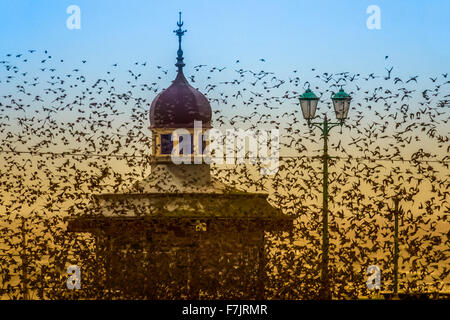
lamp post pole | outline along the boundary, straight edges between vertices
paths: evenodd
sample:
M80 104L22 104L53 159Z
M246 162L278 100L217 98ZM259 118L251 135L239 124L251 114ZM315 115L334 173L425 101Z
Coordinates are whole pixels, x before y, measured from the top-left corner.
M322 250L323 254L322 259L322 294L321 296L325 299L330 299L329 281L328 270L328 259L329 261L328 252L329 245L328 228L328 156L328 122L326 116L323 123L323 139L324 143L323 152L323 201L322 224Z
M394 200L395 207L394 210L394 263L394 287L393 289L395 298L398 294L398 258L399 254L398 237L398 224L399 206L399 202L400 200L397 196Z
M321 281L320 298L322 299L331 300L328 265L329 261L329 245L328 222L328 161L330 157L328 153L328 137L331 129L337 126L341 126L343 123L335 123L329 122L326 115L322 123L311 123L309 124L317 128L321 131L323 140L323 157L322 155L323 163L323 197L322 218L322 252L321 275Z

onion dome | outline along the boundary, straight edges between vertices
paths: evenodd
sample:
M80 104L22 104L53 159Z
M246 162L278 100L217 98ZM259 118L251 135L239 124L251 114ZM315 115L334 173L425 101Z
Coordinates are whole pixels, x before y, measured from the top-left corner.
M210 127L212 114L210 103L204 95L190 85L183 74L182 70L179 70L176 78L170 86L159 94L153 101L150 110L150 123L152 128L192 128L194 125L194 121L202 121L202 127Z
M156 96L152 103L150 110L150 120L151 128L194 128L194 121L202 121L202 128L210 128L212 113L210 104L206 97L200 92L189 84L183 73L184 62L183 61L183 52L181 48L181 39L186 31L181 29L182 23L180 13L180 19L177 24L179 28L174 31L178 37L179 43L179 47L177 53L177 63L175 64L178 68L178 72L177 76L170 86Z

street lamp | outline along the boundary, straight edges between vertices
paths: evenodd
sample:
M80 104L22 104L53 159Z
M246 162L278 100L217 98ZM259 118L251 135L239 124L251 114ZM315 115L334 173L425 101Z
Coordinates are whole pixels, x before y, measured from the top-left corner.
M322 223L322 255L321 278L321 291L320 295L322 299L331 299L328 269L328 254L329 248L328 225L328 159L330 158L328 154L328 138L330 130L337 126L342 126L347 117L350 105L351 97L341 89L332 97L336 118L340 121L337 123L329 122L325 114L323 122L310 122L315 118L315 114L319 98L308 88L300 98L299 98L303 115L308 124L309 125L320 129L324 141L323 154L323 200Z
M350 105L351 97L341 88L332 98L333 103L336 115L336 118L341 122L343 122L347 117Z
M309 123L315 116L316 111L319 98L309 89L308 88L300 98L300 102L303 115L303 116L308 122Z

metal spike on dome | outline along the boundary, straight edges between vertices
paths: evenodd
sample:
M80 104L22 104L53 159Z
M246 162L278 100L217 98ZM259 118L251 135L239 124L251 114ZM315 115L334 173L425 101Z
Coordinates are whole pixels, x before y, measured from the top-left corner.
M179 20L177 23L178 29L173 31L178 37L178 41L179 45L177 53L177 63L175 64L178 68L178 71L181 72L183 67L185 66L185 65L183 61L183 52L181 48L181 45L182 37L187 30L182 30L183 23L181 19L181 12L179 12Z

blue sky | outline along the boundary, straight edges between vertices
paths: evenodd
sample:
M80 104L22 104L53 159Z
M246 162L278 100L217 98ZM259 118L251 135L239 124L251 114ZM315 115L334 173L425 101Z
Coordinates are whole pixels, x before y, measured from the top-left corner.
M175 74L176 39L173 33L179 10L183 11L183 19L188 30L183 41L187 67L199 64L219 66L232 66L237 58L247 66L258 68L261 63L259 59L264 58L269 68L281 74L295 69L308 70L313 67L333 72L347 71L365 74L375 72L379 74L390 64L396 66L396 71L405 76L420 74L426 76L448 71L450 64L450 0L415 1L411 0L369 1L358 0L336 1L327 0L305 1L202 0L183 1L137 0L73 0L69 1L39 0L2 1L0 13L0 58L7 53L17 54L30 49L47 50L55 56L77 61L83 58L88 60L91 72L116 62L143 60L169 68ZM381 12L381 30L369 30L366 26L367 15L366 10L369 5L379 5ZM74 4L81 8L81 30L66 29L67 7ZM388 62L383 58L389 54Z

